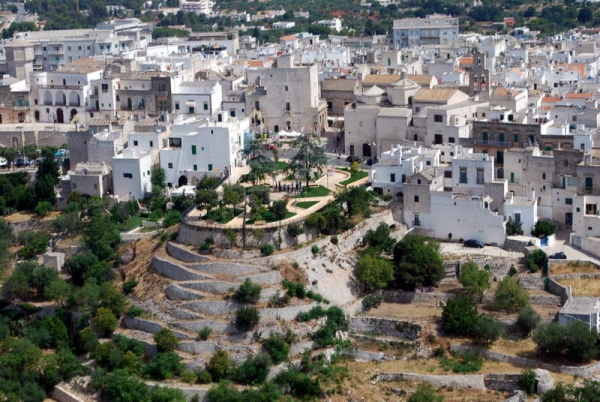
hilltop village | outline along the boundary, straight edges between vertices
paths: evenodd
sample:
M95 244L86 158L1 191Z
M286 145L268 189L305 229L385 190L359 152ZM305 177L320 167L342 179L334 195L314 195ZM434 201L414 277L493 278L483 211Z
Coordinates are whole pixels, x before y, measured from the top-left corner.
M458 17L435 14L395 20L390 35L345 36L341 17L317 22L332 34L295 33L268 44L234 29L190 33L185 37L153 37L153 25L136 18L111 19L88 29L15 31L0 43L0 257L2 272L0 311L0 399L10 401L263 401L313 400L336 401L543 401L594 400L600 399L598 333L600 322L600 30L579 28L548 37L505 19L506 33L484 34L461 31ZM210 15L212 1L184 2L180 10ZM16 18L2 15L4 23L29 18L20 7ZM271 19L278 11L266 10L261 19ZM278 21L281 30L294 22ZM253 16L239 15L248 24Z

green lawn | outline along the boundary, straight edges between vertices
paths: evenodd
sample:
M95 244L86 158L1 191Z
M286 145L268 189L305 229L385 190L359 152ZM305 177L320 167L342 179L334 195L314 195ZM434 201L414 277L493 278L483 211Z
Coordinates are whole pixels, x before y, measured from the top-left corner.
M351 174L350 178L339 183L342 185L346 186L352 183L362 179L368 176L368 172L364 171L353 172L346 168L342 168L344 169L339 169Z
M118 225L119 230L122 231L128 231L141 226L144 219L144 218L138 215L133 215L135 216L130 216L126 221Z
M278 161L275 168L276 170L281 171L285 170L289 165L289 163L288 162Z
M297 202L294 204L292 204L296 207L298 207L303 209L307 209L317 204L320 201L302 201L298 202Z
M300 194L292 197L293 198L302 198L319 197L323 197L329 195L329 191L326 187L322 186L318 186L316 187L312 187L307 190L305 186Z
M224 224L228 222L243 212L243 209L237 208L233 211L233 216L229 215L225 215L221 214L218 208L214 208L202 217L202 220L213 220L220 224ZM230 208L225 209L230 212L233 210Z
M266 222L267 223L275 222L278 221L275 217L271 212L267 210L261 216L258 220L260 221L261 220ZM284 219L287 219L292 217L296 215L296 214L288 210ZM252 224L256 221L252 220L249 220L245 222L248 224Z

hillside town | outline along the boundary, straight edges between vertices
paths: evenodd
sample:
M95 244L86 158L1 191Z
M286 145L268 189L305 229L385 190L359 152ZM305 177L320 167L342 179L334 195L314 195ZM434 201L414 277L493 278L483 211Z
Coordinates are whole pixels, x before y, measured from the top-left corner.
M505 18L502 34L462 32L458 16L434 14L395 20L390 35L344 36L344 18L317 21L332 34L295 33L265 44L237 29L191 32L188 37L152 37L153 25L136 18L109 19L94 28L17 32L0 43L0 205L7 223L0 224L0 252L4 272L0 310L0 343L29 340L43 351L63 348L50 334L44 343L11 321L35 323L70 312L70 353L81 367L50 382L41 369L40 385L55 401L250 401L259 400L398 401L455 401L595 400L600 399L598 337L600 323L600 227L600 30L582 27L548 37ZM213 1L183 2L172 10L212 15ZM234 14L248 29L284 10L263 10L260 15ZM126 399L117 388L143 389L146 396ZM277 21L279 30L293 27L293 22ZM560 346L547 340L559 333ZM0 367L4 353L12 345L0 347ZM0 385L0 398L11 393Z

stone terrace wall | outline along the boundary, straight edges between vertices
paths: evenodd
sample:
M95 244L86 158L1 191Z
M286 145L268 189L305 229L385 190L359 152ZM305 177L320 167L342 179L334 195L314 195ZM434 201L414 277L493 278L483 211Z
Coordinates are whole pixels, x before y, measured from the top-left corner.
M547 291L551 293L556 295L560 297L563 304L572 297L571 286L566 287L562 285L555 280L549 276L548 281Z
M380 381L392 382L397 381L406 381L427 382L431 384L435 387L451 387L464 389L485 390L484 376L480 374L472 375L431 375L407 373L383 373L378 375L377 380Z
M349 321L349 330L361 333L376 333L382 335L392 336L414 340L416 339L421 329L421 326L408 322L388 319L368 317L352 317Z
M211 260L210 257L194 253L177 244L173 242L169 241L167 244L166 249L169 255L181 261L190 263L197 262L202 262Z
M390 303L396 303L407 304L421 302L436 302L441 301L445 303L447 300L451 298L451 295L446 293L424 292L415 292L397 291L385 290L380 293L384 297L384 301Z
M549 371L584 377L592 376L600 371L600 362L584 366L559 366L541 362L537 360L522 357L507 355L501 353L469 346L452 344L449 348L453 351L461 353L472 352L477 353L488 359L501 362L505 362L526 367L532 367L545 369Z
M520 388L518 382L522 374L484 374L484 381L486 388L491 390L512 391L519 390Z

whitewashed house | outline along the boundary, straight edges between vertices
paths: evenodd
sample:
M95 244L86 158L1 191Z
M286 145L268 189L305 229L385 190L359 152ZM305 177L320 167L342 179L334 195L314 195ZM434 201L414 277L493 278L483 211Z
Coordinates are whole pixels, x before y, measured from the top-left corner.
M114 196L120 200L127 201L125 200L144 199L147 193L151 192L151 180L152 158L150 152L131 149L125 149L122 153L112 158L113 176Z

